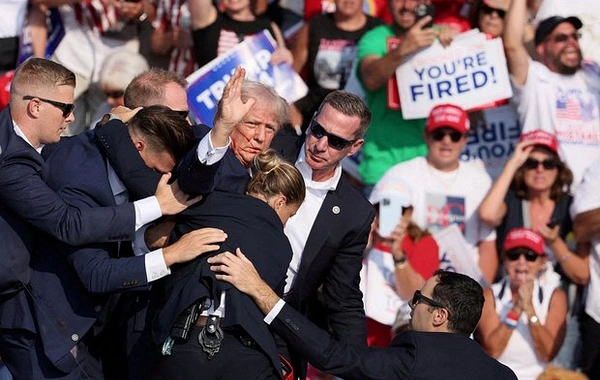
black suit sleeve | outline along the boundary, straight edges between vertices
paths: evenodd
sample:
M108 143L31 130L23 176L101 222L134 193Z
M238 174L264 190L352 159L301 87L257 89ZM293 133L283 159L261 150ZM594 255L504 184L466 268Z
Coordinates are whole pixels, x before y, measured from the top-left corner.
M90 208L82 209L70 206L42 181L41 173L41 157L33 157L34 150L3 158L0 168L0 202L27 222L56 238L69 244L76 245L93 242L106 242L133 239L135 230L135 216L133 204L95 209Z
M369 379L377 380L400 379L410 379L415 360L416 345L409 335L404 339L395 341L392 347L383 348L371 347L357 348L331 338L327 332L320 329L290 306L286 304L271 325L271 329L284 339L295 350L317 368L323 371L343 378L347 380L358 379L362 380Z
M329 325L333 331L335 337L357 347L366 346L366 327L362 292L360 290L360 278L359 274L362 267L363 252L366 246L374 214L372 210L371 212L358 232L349 238L352 240L342 243L334 257L334 260L324 280L322 288L322 297L324 305L327 310L327 316Z

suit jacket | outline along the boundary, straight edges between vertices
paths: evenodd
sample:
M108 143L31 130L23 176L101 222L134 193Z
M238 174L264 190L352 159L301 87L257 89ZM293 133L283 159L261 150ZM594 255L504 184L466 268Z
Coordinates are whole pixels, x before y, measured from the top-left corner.
M393 340L389 347L379 347L357 348L332 339L326 332L318 328L288 305L285 305L277 317L271 324L271 328L282 337L313 365L324 371L348 380L356 379L365 380L391 380L395 379L428 380L446 379L451 380L476 379L497 380L517 380L516 376L510 369L489 356L476 342L463 335L448 333L442 333L407 331L400 334Z
M132 205L90 210L82 210L68 205L53 191L46 185L42 172L43 158L24 140L15 134L9 106L0 113L0 238L3 243L0 249L1 256L0 277L0 293L9 293L19 289L29 281L29 254L33 248L33 234L40 234L29 227L33 226L70 244L79 244L97 241L115 241L132 238L134 234L134 210ZM0 322L0 327L6 326Z
M281 295L285 285L286 273L292 254L289 242L283 231L283 226L277 214L266 202L246 195L221 192L213 192L199 206L188 209L179 217L172 237L174 241L187 232L204 227L215 227L224 230L228 236L226 241L222 243L219 252L228 251L233 252L239 247L252 262L263 279ZM263 321L263 315L251 298L225 282L217 281L205 260L209 255L203 255L195 261L173 268L173 274L164 280L161 291L157 298L158 313L153 326L155 344L161 344L168 335L178 315L189 306L201 299L208 297L219 302L221 291L226 291L226 301L225 316L221 322L221 326L239 326L247 332L270 358L274 368L279 372L280 366L277 347L268 327Z

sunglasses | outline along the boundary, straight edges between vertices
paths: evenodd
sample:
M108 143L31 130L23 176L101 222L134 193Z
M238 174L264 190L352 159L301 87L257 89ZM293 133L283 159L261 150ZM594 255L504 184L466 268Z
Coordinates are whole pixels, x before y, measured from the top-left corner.
M463 138L464 134L454 130L443 130L437 129L430 133L432 134L431 135L432 139L436 141L442 141L446 135L450 136L451 141L455 143L460 141L461 138Z
M515 261L519 259L521 255L524 255L526 260L529 262L533 262L537 260L537 258L541 256L531 250L527 249L520 248L516 248L505 252L505 256L508 260L513 261Z
M552 170L557 168L559 164L557 160L549 158L550 159L545 159L542 161L540 161L534 158L529 158L524 162L524 167L529 170L533 170L538 168L540 164L542 165L545 170Z
M555 43L559 43L566 42L569 38L573 38L576 42L577 41L581 38L582 34L579 32L575 32L571 34L565 34L563 33L557 34L552 37L552 41Z
M327 132L322 125L317 122L313 116L310 126L311 134L315 136L318 140L325 136L328 138L328 145L334 149L341 150L351 145L356 142L359 138L352 140L347 140L334 134Z
M481 11L486 14L490 14L494 12L496 12L499 18L504 18L506 11L488 6L487 4L482 4Z
M109 92L105 92L105 95L109 98L116 99L120 98L124 96L124 91L111 91Z
M423 295L420 290L416 290L410 303L410 307L414 309L419 302L423 302L433 307L446 309L446 308L443 304Z
M69 104L51 100L35 96L26 95L21 99L25 100L29 100L38 99L39 101L47 103L52 105L58 108L62 111L62 116L63 118L67 118L73 111L75 107L75 105L73 104Z

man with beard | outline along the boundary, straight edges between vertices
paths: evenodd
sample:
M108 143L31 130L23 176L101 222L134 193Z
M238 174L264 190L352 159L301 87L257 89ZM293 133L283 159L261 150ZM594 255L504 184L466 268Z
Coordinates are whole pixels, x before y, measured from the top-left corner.
M600 93L599 66L595 63L583 61L579 41L580 34L578 30L583 26L580 18L555 16L544 19L538 25L535 35L535 48L541 62L534 62L528 55L523 43L523 29L526 22L526 0L514 0L506 16L503 38L509 68L515 90L514 102L518 111L523 133L536 129L542 129L556 135L559 142L559 154L571 169L574 175L573 187L577 187L586 168L600 154L600 120L599 113Z

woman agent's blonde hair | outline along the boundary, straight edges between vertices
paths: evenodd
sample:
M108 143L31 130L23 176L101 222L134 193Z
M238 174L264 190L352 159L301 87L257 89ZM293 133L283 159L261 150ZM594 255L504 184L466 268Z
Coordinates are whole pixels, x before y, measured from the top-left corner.
M254 159L252 167L253 176L248 185L248 193L253 194L261 195L268 199L275 195L282 194L287 198L286 204L298 204L302 203L305 197L305 186L304 181L299 171L292 165L282 159L272 150L268 150L257 155Z

